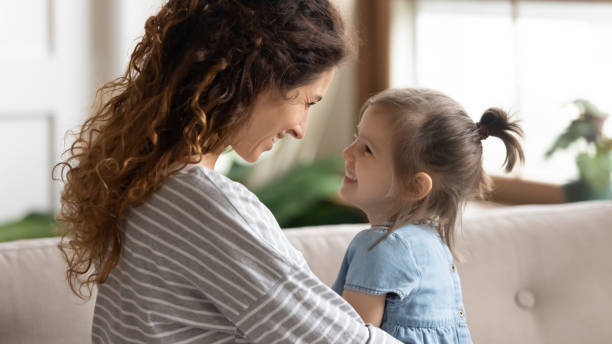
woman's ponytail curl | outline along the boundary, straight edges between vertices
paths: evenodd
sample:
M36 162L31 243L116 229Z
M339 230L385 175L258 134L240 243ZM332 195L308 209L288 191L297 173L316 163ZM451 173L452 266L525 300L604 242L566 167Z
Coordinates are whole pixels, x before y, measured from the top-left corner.
M504 162L506 172L510 172L514 167L518 159L523 164L525 159L523 150L516 136L523 137L523 131L516 121L510 121L508 114L504 110L497 108L489 108L482 114L480 121L476 124L481 140L485 139L489 136L494 136L500 138L503 142L506 148L506 158Z

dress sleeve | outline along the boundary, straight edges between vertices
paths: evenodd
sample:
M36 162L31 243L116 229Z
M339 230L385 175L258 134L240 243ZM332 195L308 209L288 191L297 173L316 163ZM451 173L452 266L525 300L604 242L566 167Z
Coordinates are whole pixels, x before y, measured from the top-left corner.
M421 273L415 261L413 252L409 241L404 240L393 233L370 250L369 248L385 233L380 230L366 230L358 234L352 242L347 251L346 257L348 266L344 285L345 289L376 295L391 293L397 294L402 299L415 289L420 279Z
M236 204L233 197L231 202L217 184L196 178L180 177L168 182L169 186L159 197L166 198L167 212L183 240L174 260L186 262L184 267L177 267L180 273L206 295L223 315L238 328L239 334L254 343L400 343L380 329L364 324L352 307L317 278L306 268L286 259L281 252L263 239L243 218L242 209L254 209Z

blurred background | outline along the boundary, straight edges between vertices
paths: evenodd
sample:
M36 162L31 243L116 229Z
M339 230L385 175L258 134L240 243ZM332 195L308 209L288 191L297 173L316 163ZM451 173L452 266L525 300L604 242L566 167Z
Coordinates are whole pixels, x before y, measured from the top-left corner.
M352 141L360 105L369 95L389 87L428 87L440 90L461 102L475 121L489 106L501 107L520 119L525 132L526 165L505 176L501 168L505 155L503 145L495 140L484 141L485 169L495 177L495 189L490 199L497 204L552 203L610 197L612 120L606 118L612 107L612 1L554 1L366 0L334 0L355 34L360 53L341 65L322 103L311 110L306 138L302 141L286 138L254 164L247 164L231 153L224 155L216 167L219 171L247 185L269 206L283 227L333 223L364 222L363 213L339 201L337 194L343 170L342 149ZM76 129L90 113L96 90L105 83L121 75L127 64L131 51L142 34L145 20L160 8L162 0L30 0L0 2L0 241L52 234L53 215L59 208L60 183L51 180L51 168L72 140L65 132Z

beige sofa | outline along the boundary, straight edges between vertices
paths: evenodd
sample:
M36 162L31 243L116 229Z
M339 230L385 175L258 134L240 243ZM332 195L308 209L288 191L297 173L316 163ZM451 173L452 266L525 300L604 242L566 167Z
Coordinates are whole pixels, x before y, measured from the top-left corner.
M459 237L458 247L464 256L460 268L468 321L475 343L612 343L612 202L587 202L559 205L521 206L487 209L471 206L464 217L462 233ZM0 244L0 343L88 343L94 302L84 302L71 295L64 279L64 266L56 247L56 238L12 242ZM328 285L333 282L345 249L352 237L364 225L341 225L291 229L286 231L288 237L304 254L314 272Z

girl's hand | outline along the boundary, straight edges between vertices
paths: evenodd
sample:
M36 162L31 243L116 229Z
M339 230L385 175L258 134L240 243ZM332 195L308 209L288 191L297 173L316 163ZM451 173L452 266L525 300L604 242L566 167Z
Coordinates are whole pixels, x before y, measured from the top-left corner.
M384 311L385 305L386 294L376 295L368 294L360 292L344 289L342 296L347 302L351 304L364 321L365 323L369 323L377 327L380 327Z

